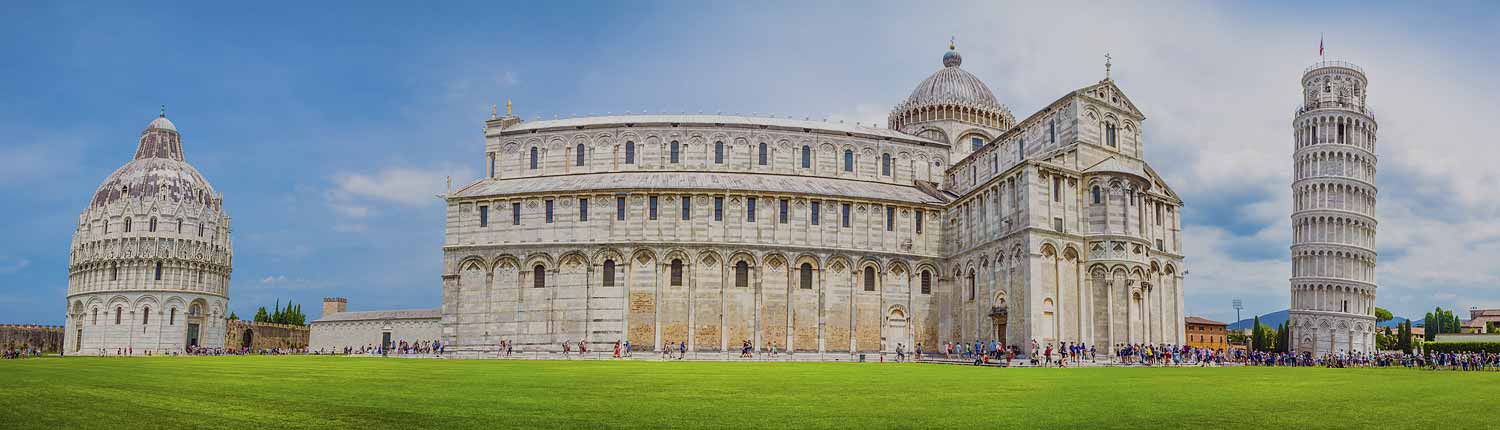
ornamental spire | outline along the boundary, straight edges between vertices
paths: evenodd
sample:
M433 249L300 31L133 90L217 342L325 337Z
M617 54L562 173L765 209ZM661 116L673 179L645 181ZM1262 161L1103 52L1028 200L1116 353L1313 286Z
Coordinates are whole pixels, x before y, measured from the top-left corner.
M1105 64L1106 68L1106 80L1110 80L1111 70L1111 55L1108 53L1105 54L1106 62Z
M159 117L165 117L165 105L163 104L161 105L160 106L160 112Z

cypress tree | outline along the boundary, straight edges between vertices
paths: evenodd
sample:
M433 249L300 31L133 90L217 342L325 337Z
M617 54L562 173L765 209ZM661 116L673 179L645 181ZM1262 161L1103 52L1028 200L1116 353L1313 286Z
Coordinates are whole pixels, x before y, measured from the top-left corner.
M1261 351L1264 347L1264 332L1257 314L1253 319L1253 323L1251 339L1251 349L1254 351Z

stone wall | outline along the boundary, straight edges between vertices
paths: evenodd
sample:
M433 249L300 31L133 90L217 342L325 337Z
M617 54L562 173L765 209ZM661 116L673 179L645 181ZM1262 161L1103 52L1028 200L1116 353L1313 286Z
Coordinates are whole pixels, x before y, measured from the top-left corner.
M24 325L4 324L0 326L0 349L25 348L37 348L46 353L60 353L64 338L64 326Z
M297 325L269 323L238 320L229 320L224 345L228 348L248 348L255 350L278 348L283 349L299 349L308 347L310 327Z

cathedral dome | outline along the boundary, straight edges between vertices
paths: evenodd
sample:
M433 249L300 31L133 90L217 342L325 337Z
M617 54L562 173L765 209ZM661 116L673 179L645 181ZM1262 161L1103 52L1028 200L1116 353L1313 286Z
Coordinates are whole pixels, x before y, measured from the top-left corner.
M1013 126L1015 121L1008 109L998 101L988 86L976 76L961 68L963 57L951 43L942 58L943 67L919 83L905 100L894 107L889 119L890 128L942 141L956 142L960 135L947 136L942 133L928 134L932 123L948 121L984 127L996 132ZM959 132L964 130L951 130L948 132Z
M101 207L126 197L145 198L163 197L171 201L180 203L191 202L217 208L217 194L204 177L183 158L181 141L174 124L163 115L152 121L142 133L135 158L109 175L98 188L90 204L91 208Z
M991 90L977 77L961 68L962 56L955 50L948 50L943 57L944 67L933 74L920 83L901 106L914 106L940 103L999 107L999 104Z

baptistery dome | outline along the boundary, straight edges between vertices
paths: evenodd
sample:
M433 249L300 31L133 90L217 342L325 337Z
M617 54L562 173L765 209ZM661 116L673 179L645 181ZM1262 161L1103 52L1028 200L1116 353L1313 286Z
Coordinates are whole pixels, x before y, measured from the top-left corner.
M148 198L162 197L173 202L192 203L217 207L216 192L197 170L185 161L181 140L174 124L163 115L154 120L142 131L138 147L133 160L118 169L105 179L97 189L89 207L101 207L129 196Z

